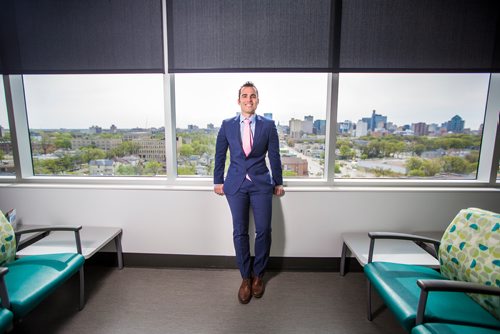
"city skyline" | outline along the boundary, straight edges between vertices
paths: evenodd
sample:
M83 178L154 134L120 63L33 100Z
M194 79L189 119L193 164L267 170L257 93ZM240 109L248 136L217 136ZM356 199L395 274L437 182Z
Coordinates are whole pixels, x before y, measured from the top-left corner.
M149 75L100 75L28 76L24 77L29 123L32 129L84 129L94 125L107 129L113 124L122 129L164 127L163 88L163 76L159 74ZM389 121L401 126L420 122L440 124L459 114L466 122L465 127L476 131L483 120L490 74L340 74L338 110L338 122L349 120L355 123L362 118L371 114L373 110L388 117ZM237 103L237 89L246 81L253 81L259 89L260 103L257 114L272 113L275 120L283 126L292 118L303 120L304 116L312 115L316 119L326 119L327 74L284 74L250 73L245 74L220 74L216 75L184 74L175 76L176 128L185 128L192 124L204 128L211 123L218 127L223 119L234 116L239 110ZM3 97L0 101L0 125L8 129L5 101Z

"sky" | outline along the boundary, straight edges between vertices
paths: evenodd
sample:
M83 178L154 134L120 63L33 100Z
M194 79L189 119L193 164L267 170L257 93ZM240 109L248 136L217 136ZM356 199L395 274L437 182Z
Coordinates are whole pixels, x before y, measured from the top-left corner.
M34 75L24 76L25 89L29 127L35 129L86 129L94 125L107 129L113 124L119 128L150 127L164 127L164 114L163 76L159 74L116 74L112 75ZM350 120L356 122L363 117L370 117L373 110L387 117L387 121L400 125L422 122L440 124L459 114L465 121L465 127L476 130L483 121L489 78L489 74L340 74L339 86L338 121ZM189 123L204 128L210 123L219 126L223 119L234 116L239 110L237 100L239 87L246 81L252 81L258 88L260 101L257 114L272 113L275 120L285 126L291 118L301 119L310 114L316 119L326 119L327 89L327 73L300 74L262 73L234 74L175 74L175 92L176 124L178 128L186 128ZM0 125L8 129L4 96L0 100ZM0 89L4 83L0 81Z

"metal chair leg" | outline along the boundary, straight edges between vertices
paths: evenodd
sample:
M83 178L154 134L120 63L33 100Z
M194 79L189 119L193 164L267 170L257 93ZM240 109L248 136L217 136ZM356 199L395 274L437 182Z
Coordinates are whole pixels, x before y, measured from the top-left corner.
M84 267L82 266L79 271L80 285L80 294L79 299L80 297L79 304L79 310L83 310L83 309L85 305L85 292L84 273Z
M369 321L372 321L372 316L371 303L372 305L371 298L371 283L368 279L367 281L367 317Z
M122 233L120 232L121 233L117 235L114 240L115 242L116 252L117 250L118 267L120 270L123 269L123 261L122 246L121 241Z
M342 251L340 265L340 276L344 276L345 274L346 257L347 253L347 246L345 242L344 242L342 247Z

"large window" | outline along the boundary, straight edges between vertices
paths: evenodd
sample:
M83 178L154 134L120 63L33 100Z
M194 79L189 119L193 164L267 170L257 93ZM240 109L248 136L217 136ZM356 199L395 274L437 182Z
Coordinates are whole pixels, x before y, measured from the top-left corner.
M257 114L273 119L276 123L280 139L280 146L284 177L319 178L324 176L327 87L328 74L282 74L246 73L244 74L175 74L175 98L178 163L178 174L182 176L192 175L203 176L213 175L215 143L216 136L223 119L235 117L240 111L237 101L239 88L247 81L252 81L258 89L260 102L257 110Z
M10 176L15 175L15 170L12 145L8 119L7 110L4 91L4 85L3 80L0 80L0 144L0 176Z
M27 75L23 77L24 83L34 171L34 175L114 176L166 175L166 166L163 91L163 76L158 75Z
M489 74L342 74L339 79L339 96L336 150L336 176L342 178L390 178L445 179L476 179L489 81Z

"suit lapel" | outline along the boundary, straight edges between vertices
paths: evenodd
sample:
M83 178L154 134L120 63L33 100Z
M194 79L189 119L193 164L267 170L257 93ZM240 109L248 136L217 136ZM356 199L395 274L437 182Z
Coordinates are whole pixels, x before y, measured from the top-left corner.
M260 116L256 116L255 133L254 133L252 150L252 152L254 148L258 143L262 130L264 123L264 122Z
M240 146L243 152L241 135L240 118L238 114L238 116L234 118L231 125L231 129L232 135L236 137L235 139L236 139Z

